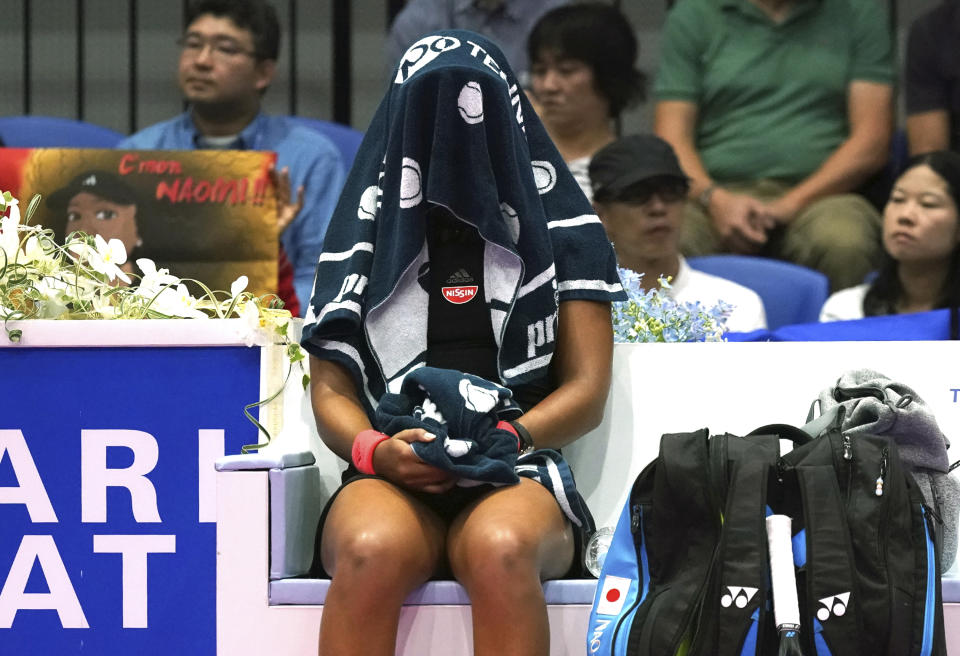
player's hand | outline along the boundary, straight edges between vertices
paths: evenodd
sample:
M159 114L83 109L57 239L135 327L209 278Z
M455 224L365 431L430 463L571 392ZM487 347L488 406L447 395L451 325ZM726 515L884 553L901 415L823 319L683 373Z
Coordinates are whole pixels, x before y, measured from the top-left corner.
M437 438L423 429L409 429L396 433L391 439L385 440L376 447L373 456L373 467L377 474L396 484L409 489L433 493L446 492L454 486L457 479L450 473L428 464L418 457L410 445L415 442L428 442Z

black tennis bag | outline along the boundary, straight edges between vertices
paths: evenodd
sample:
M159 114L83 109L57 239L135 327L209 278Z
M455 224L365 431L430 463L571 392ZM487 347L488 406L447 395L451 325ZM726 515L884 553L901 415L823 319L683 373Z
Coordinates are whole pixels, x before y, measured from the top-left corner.
M587 638L587 653L622 656L765 656L778 653L780 636L774 623L765 523L768 514L784 514L792 517L792 541L800 611L799 645L805 656L945 655L939 564L934 518L912 478L901 466L896 444L890 437L858 435L854 438L839 432L842 410L809 426L819 438L787 425L766 426L743 437L726 434L710 436L707 430L662 436L659 457L637 477L620 517L600 575ZM794 449L780 457L780 438L794 441Z

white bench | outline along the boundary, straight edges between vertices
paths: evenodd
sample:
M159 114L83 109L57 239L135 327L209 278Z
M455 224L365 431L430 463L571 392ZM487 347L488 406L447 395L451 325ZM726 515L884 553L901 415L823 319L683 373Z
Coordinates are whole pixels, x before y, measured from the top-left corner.
M226 459L218 464L217 486L218 506L217 539L217 642L219 654L268 653L311 653L316 650L317 632L329 581L304 578L312 558L313 538L324 498L319 471L310 453L284 459ZM442 654L471 654L469 601L462 587L454 581L433 581L410 594L401 615L401 632L397 654L422 655L436 653L431 646L443 645ZM549 581L543 585L550 619L552 654L582 654L587 622L596 582L592 580Z
M616 347L612 390L603 425L564 451L576 472L578 485L594 512L598 526L614 525L629 485L645 463L656 456L659 435L709 426L713 431L746 432L761 424L783 422L802 423L809 401L847 369L867 366L909 383L932 405L945 432L960 441L960 409L945 392L960 385L943 363L958 362L960 343L886 343L660 344ZM312 557L314 531L323 503L340 480L338 463L313 437L298 444L290 435L294 427L288 422L283 439L265 456L227 457L217 464L217 642L219 654L314 652L328 581L303 579ZM402 611L397 653L411 656L438 653L454 656L472 654L469 603L461 586L452 581L434 581L411 593ZM550 581L543 585L550 619L552 655L584 655L589 612L596 581ZM960 574L952 574L942 582L949 653L960 656ZM300 399L298 435L303 435L310 412ZM773 365L783 374L771 375Z

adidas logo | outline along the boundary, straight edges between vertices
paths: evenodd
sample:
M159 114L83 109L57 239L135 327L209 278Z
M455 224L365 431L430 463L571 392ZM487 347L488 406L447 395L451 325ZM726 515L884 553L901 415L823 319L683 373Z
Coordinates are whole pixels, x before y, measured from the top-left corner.
M822 622L828 620L832 615L839 617L844 616L849 600L850 592L835 595L818 600L822 607L817 610L817 618Z
M734 604L738 608L745 608L757 592L758 588L734 586L726 586L728 592L722 596L720 602L724 608L728 608Z
M468 284L474 282L474 278L462 268L452 274L445 282L446 285L459 285Z

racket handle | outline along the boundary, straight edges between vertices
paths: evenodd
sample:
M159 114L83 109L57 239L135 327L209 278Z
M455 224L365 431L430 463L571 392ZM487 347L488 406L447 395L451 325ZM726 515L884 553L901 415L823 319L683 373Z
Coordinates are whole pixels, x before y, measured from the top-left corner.
M792 519L785 515L771 515L766 518L766 530L767 534L774 607L775 624L779 627L792 626L799 630L800 618L792 544Z

